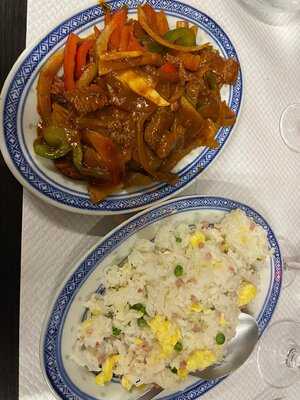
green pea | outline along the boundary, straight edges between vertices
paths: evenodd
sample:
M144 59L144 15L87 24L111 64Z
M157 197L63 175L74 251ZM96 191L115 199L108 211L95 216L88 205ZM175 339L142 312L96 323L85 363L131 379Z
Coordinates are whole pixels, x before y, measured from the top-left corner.
M141 304L143 303L138 303L136 304L135 304L131 306L130 305L130 309L131 309L141 312L144 316L144 314L148 314L146 313L146 309L145 305Z
M225 335L221 332L219 332L216 336L216 338L215 339L217 344L219 345L223 345L225 341Z
M137 318L137 323L140 328L143 328L148 326L148 325L145 319L143 317L138 319Z
M182 241L183 240L179 237L176 237L176 241L177 243L181 243Z
M119 336L121 333L121 329L118 328L113 326L112 328L112 332L113 336Z
M106 317L112 319L114 315L113 311L108 311L105 315Z
M180 264L176 265L176 266L174 270L174 273L176 277L179 277L183 275L183 267Z
M183 346L181 342L177 342L174 347L174 350L178 352L181 352L183 350Z

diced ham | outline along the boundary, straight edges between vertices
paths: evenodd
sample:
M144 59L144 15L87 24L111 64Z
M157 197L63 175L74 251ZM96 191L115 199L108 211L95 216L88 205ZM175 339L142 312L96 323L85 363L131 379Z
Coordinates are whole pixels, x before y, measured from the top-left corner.
M191 300L195 303L197 303L198 302L198 298L194 295L191 295Z
M176 280L176 284L175 282L177 288L179 288L183 286L184 286L184 281L180 278Z
M234 273L235 271L234 267L233 267L231 264L228 268L230 272Z
M195 333L203 331L202 330L201 326L199 325L197 325L195 324L192 329L192 331Z

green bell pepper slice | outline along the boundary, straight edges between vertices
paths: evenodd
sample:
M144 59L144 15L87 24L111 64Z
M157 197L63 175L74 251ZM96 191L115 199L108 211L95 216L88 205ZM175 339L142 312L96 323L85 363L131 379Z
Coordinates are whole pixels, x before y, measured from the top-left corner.
M68 154L71 149L70 146L62 146L59 148L54 148L44 143L42 143L40 139L36 139L34 142L34 150L36 154L42 157L54 160L61 158Z
M196 38L195 34L191 29L182 27L183 28L178 28L170 30L164 35L164 39L177 44L180 45L189 47L191 46L195 46L196 44Z
M58 159L63 157L71 151L71 146L67 139L67 135L65 129L53 126L50 126L43 129L43 136L44 140L41 138L37 138L34 142L34 150L36 154L42 157L54 160Z

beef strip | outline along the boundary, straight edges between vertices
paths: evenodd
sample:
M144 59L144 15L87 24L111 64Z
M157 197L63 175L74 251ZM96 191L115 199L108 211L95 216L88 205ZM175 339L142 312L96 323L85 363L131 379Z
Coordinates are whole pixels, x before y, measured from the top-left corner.
M155 113L151 116L150 120L146 126L144 135L144 139L148 146L155 152L157 146L160 142L162 135L169 131L174 121L175 114L167 108L161 108L163 107L157 109Z
M237 61L233 59L225 59L220 55L218 51L204 50L201 53L201 60L197 74L199 76L203 77L207 71L212 71L217 75L219 84L232 84L236 81L239 69L239 65Z
M103 92L103 88L95 84L91 84L88 88L76 89L72 91L65 92L65 96L68 101L72 104L76 111L80 114L87 114L98 110L102 108L108 104L108 96Z
M197 106L199 98L200 93L202 94L206 92L206 87L203 79L199 78L201 79L195 79L188 82L187 81L186 88L186 94L188 98L194 106Z

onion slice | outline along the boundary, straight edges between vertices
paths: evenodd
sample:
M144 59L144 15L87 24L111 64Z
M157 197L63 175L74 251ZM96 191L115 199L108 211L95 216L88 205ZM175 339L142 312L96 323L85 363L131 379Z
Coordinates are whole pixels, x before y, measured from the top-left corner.
M129 69L124 71L117 73L117 79L127 86L133 91L139 95L151 101L155 104L161 107L166 107L171 104L165 100L149 83L145 78L134 71L134 70Z
M110 37L117 27L117 21L113 19L106 25L106 26L98 38L96 42L96 52L98 63L98 70L100 76L102 72L101 54L102 55L107 52Z
M141 56L145 52L141 51L113 51L115 52L110 52L103 54L100 55L100 61L112 61L127 58L136 58Z
M165 39L155 32L152 29L148 24L146 15L143 10L142 6L138 6L138 20L140 24L142 27L154 41L168 48L183 52L195 52L203 49L209 46L210 46L210 43L206 43L202 45L194 46L183 46L175 44Z
M51 98L51 88L53 81L63 64L64 56L64 51L59 51L52 55L46 63L42 68L39 77L37 88L38 109L39 113L44 121L48 123L51 118L52 109Z

